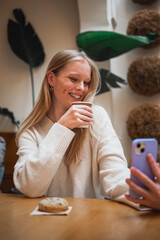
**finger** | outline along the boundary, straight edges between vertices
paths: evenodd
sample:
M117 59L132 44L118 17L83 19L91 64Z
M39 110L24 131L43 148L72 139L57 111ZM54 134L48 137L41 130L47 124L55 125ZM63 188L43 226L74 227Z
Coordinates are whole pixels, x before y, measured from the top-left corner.
M158 163L156 163L158 168L160 168L160 163L156 162Z
M77 109L73 109L73 112L75 116L81 116L79 115L84 116L86 116L92 119L93 119L93 113L88 111L88 110L83 109L79 108L75 108Z
M92 113L93 113L92 108L86 105L74 105L72 106L78 109L83 109Z
M158 166L157 165L157 164L154 159L152 155L150 154L148 154L147 157L148 162L152 170L154 175L156 176L158 184L159 182L160 184L160 170Z
M144 185L148 187L150 189L155 189L154 183L155 184L150 178L139 170L133 167L131 167L131 169L130 169L132 174L136 177L143 183L144 183Z
M88 112L84 110L80 110L82 111L77 112L77 116L84 121L93 121L93 114Z
M78 109L77 111L83 114L88 116L92 116L93 118L93 112L91 111L89 111L85 109Z
M125 196L127 199L128 200L135 203L146 206L151 207L151 205L150 201L146 200L146 199L132 198L131 198L129 194L125 194Z
M79 118L78 125L76 127L86 126L90 126L91 124L91 122L83 121L80 119Z
M135 192L144 198L148 198L149 196L148 192L143 188L137 185L132 181L130 179L126 179L126 181L130 188Z
M87 115L78 114L78 118L82 121L80 122L93 122L93 117L85 116Z

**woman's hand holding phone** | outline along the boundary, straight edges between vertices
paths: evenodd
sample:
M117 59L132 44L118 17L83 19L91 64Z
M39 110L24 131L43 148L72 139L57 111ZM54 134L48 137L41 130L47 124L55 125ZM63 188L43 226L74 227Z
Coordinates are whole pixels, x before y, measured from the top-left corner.
M160 210L160 169L159 164L156 163L152 155L148 153L147 158L148 162L156 178L156 180L155 182L153 181L147 176L139 170L133 167L131 167L131 173L147 186L148 189L145 189L137 185L130 179L126 179L126 181L130 188L135 192L141 196L141 198L133 198L128 194L125 195L128 200L134 202L134 203L138 203L142 205L150 207L154 209Z
M160 171L159 164L156 163L157 151L157 141L154 139L137 139L133 141L132 150L131 176L131 178L130 179L126 179L126 181L129 186L129 194L126 194L126 198L131 201L135 203L137 203L156 209L160 210Z

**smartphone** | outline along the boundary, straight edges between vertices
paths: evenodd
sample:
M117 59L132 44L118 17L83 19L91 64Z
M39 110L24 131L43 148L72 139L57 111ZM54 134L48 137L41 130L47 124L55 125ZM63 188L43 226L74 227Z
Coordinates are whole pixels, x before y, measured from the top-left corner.
M157 157L158 143L156 139L152 138L143 138L141 139L137 139L133 140L132 145L132 157L131 166L133 166L135 167L145 174L151 179L154 181L155 181L155 177L148 163L147 158L147 154L150 153L151 153L155 160L156 161L157 161ZM131 177L130 177L132 181L141 187L147 189L147 188L138 178L131 174ZM130 188L129 191L129 195L133 198L141 198L141 196L135 192Z

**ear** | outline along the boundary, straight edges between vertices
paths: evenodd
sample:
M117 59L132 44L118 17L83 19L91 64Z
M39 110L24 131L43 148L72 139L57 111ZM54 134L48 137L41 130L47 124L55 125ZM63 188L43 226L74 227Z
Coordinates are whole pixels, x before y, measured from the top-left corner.
M51 71L47 73L47 77L49 85L52 87L54 86L55 78L55 74Z

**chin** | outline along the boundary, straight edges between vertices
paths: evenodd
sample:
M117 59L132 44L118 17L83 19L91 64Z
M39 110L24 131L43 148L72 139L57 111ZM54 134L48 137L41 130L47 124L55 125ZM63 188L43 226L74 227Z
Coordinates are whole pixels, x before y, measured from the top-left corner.
M67 110L72 106L72 103L73 101L65 105Z

